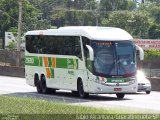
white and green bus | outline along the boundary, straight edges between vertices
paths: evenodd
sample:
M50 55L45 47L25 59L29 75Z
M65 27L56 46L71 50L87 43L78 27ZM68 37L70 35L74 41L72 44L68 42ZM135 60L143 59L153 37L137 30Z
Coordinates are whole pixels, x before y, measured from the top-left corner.
M137 82L136 78L137 64L137 58L142 60L144 56L143 50L139 47L134 44L132 36L128 33L120 28L106 27L77 26L71 27L62 27L58 29L28 31L25 36L26 40L25 61L25 74L27 83L32 86L36 86L38 93L45 93L43 94L54 92L59 89L70 90L75 94L79 95L82 98L86 97L90 94L116 94L118 98L123 98L126 93L133 93L137 92ZM139 50L139 54L137 57L136 50Z

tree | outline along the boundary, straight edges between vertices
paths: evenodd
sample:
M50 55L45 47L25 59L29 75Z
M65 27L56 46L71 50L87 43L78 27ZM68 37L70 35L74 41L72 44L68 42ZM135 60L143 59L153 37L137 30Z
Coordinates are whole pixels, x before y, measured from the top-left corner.
M160 4L160 0L146 0L152 2L153 3Z
M12 27L17 28L18 24L18 1L14 0L1 0L0 5L1 11L2 13L0 19L0 31L3 32L7 31ZM38 29L39 27L37 23L39 23L37 17L38 19L39 14L37 13L39 12L38 9L36 9L33 5L28 2L28 0L23 0L23 31L31 30L34 29Z
M77 0L71 1L73 0L67 0L66 5L60 4L53 8L52 15L52 25L59 27L61 26L68 25L72 26L73 25L95 25L95 15L94 11L96 7L96 1L94 0L87 1L85 0Z
M154 27L160 25L160 13L159 0L147 0L142 4L138 6L136 4L136 0L100 0L100 3L95 0L38 0L23 0L23 31L38 29L48 29L52 27L56 26L57 28L61 26L84 25L97 25L97 22L101 26L114 26L119 27L126 30L136 37L141 38L147 38L149 33L153 39L153 34L159 34L159 27ZM16 29L14 31L17 29L18 11L18 2L15 0L1 0L0 5L0 9L3 11L0 11L0 33L7 31L12 28Z
M148 37L152 39L159 39L160 37L160 25L159 27L160 21L160 8L159 6L160 4L158 4L158 1L155 1L149 0L150 2L151 3L147 3L142 6L141 6L140 10L143 11L144 11L148 12L149 16L150 24L148 31Z
M109 21L105 23L107 23L107 26L119 27L123 29L126 29L127 30L128 25L127 20L129 20L131 16L131 13L127 11L117 11L110 13L109 18L110 19L105 19Z
M110 13L109 18L110 19L105 19L104 21L104 25L107 26L111 26L118 27L124 29L130 33L135 37L139 38L143 38L147 36L148 34L149 23L148 19L149 19L148 15L143 12L139 12L135 11L136 12L122 11L117 11Z
M135 22L132 22L130 26L132 26L131 31L132 31L131 33L138 38L148 38L148 32L150 25L150 21L149 14L147 12L135 11L136 12L132 12L132 17L133 15L132 20L133 21Z
M160 25L156 24L154 24L149 28L148 33L150 39L160 39Z
M101 0L100 5L101 3L101 9L107 12L110 11L125 10L132 10L136 8L136 3L131 0Z
M152 5L150 6L148 11L150 12L151 17L153 17L156 23L159 24L160 24L160 6L156 5Z

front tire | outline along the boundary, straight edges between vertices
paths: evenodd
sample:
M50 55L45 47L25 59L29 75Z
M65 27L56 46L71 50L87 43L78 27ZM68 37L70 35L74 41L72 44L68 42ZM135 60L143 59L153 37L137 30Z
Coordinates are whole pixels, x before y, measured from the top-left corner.
M82 80L79 80L78 83L78 87L77 85L78 89L78 93L80 98L87 98L89 95L89 93L84 92L83 84Z
M120 99L124 98L125 94L123 93L116 93L117 98Z
M150 94L150 91L146 91L146 94Z

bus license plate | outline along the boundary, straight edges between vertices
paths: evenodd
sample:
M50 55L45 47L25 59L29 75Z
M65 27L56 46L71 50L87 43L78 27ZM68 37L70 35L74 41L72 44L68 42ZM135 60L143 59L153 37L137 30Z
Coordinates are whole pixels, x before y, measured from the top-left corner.
M114 88L114 91L122 91L122 88Z

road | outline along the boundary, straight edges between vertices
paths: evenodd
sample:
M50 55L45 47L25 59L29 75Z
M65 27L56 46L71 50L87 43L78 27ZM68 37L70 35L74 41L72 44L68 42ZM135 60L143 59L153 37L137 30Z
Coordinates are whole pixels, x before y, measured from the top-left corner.
M68 103L74 105L80 105L96 107L107 108L112 107L110 108L117 107L124 109L124 108L134 110L145 110L150 112L148 113L160 113L160 92L158 92L152 91L151 94L148 95L144 93L128 94L124 97L126 98L120 100L118 99L117 98L115 94L111 94L95 95L89 95L91 96L87 99L81 99L77 97L76 97L68 91L57 91L56 94L52 95L47 95L39 94L37 93L35 88L26 84L25 79L23 78L10 77L0 76L0 94L3 95L7 95L23 97L28 97L48 100L52 101L56 101Z

